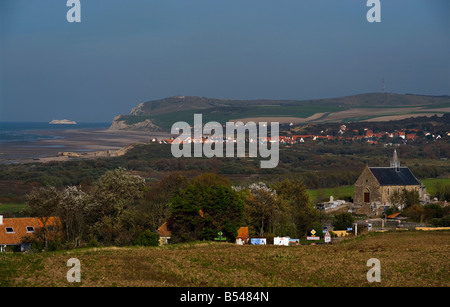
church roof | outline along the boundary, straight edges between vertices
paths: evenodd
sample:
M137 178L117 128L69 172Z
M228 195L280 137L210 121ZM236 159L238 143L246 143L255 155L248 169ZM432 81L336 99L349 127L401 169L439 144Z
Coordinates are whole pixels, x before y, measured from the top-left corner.
M370 171L371 171L378 181L380 185L385 186L391 185L396 186L421 185L421 182L417 180L417 179L407 167L394 168L392 167L369 167Z

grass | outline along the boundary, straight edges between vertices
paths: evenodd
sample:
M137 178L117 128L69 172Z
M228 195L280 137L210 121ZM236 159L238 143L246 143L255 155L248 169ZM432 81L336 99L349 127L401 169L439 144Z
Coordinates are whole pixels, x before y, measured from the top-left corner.
M350 197L353 197L354 193L354 186L342 186L333 188L311 189L308 189L307 192L310 197L311 200L316 202L317 201L322 201L329 200L331 195L332 197L333 195L334 200L342 199Z
M124 120L127 124L134 124L145 120L150 119L156 124L165 129L170 129L173 124L178 121L184 121L193 124L194 116L195 113L201 113L203 116L203 124L204 124L210 121L216 121L222 124L224 124L232 119L238 119L258 117L293 117L306 118L317 113L328 112L335 112L343 110L343 108L338 106L323 106L319 105L311 106L298 105L276 106L263 106L241 107L234 107L222 108L218 110L216 108L204 109L199 109L176 111L155 116L144 116L122 115L120 119Z
M410 231L412 232L392 232L371 234L344 241L338 244L307 246L239 246L228 243L202 242L150 248L125 247L93 248L34 254L18 254L6 253L0 254L0 286L145 286L192 287L196 286L215 287L227 286L236 287L251 287L344 286L354 287L379 286L391 287L404 286L419 287L440 286L450 286L450 263L447 261L450 243L450 232L437 231L431 232ZM66 275L69 269L66 265L67 259L77 257L81 263L81 283L73 284L67 282ZM378 258L381 264L381 283L368 283L365 275L368 271L367 262L371 258Z
M427 108L417 113L425 112L430 108L443 108L449 106L448 97L432 97L405 95L386 95L379 93L374 93L327 99L295 101L281 100L261 100L257 101L235 100L226 101L196 97L188 98L186 102L173 103L169 109L163 100L153 101L147 107L147 112L145 116L122 115L123 119L130 125L150 118L154 123L163 128L169 128L177 121L185 121L190 123L193 119L193 113L202 113L205 121L217 121L223 124L230 119L283 116L306 118L317 113L332 113L350 109L366 108L385 109L386 115L403 114L409 114L405 108L416 107L422 107ZM373 118L363 112L346 120L353 121Z
M5 212L12 213L17 213L23 210L26 206L26 204L22 203L8 203L6 204L0 204L0 213L7 213Z
M354 193L354 186L342 186L338 187L331 188L313 189L308 189L307 192L313 202L329 200L330 196L333 196L335 200L340 199L348 198L349 197L353 197ZM450 184L450 178L429 178L420 180L426 187L428 195L434 196L436 192L436 187L440 184Z
M435 195L436 191L436 189L439 184L450 185L450 178L431 178L427 179L419 180L426 186L427 192L427 193L433 196Z

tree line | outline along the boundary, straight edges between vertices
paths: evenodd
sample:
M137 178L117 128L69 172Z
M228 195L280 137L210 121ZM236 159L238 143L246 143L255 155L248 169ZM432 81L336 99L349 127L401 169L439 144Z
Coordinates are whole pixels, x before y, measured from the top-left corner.
M0 203L24 203L24 197L32 186L53 186L58 188L75 185L90 185L100 178L105 172L122 167L133 172L138 172L147 177L158 177L172 172L193 173L212 172L231 178L237 176L267 181L290 177L300 179L308 189L326 188L347 185L353 185L366 165L375 166L387 166L392 156L393 147L382 144L372 145L361 143L346 144L340 141L310 141L306 144L298 144L280 148L280 161L278 167L273 169L260 169L258 158L172 158L169 145L152 143L137 145L124 156L105 159L62 161L55 161L47 163L11 164L0 166ZM412 142L397 148L403 165L408 165L416 177L420 179L446 177L450 174L450 165L446 162L450 152L450 144L446 138L424 144Z
M399 191L394 191L389 199L392 205L392 207L388 209L386 213L387 215L398 212L402 212L403 215L408 217L409 222L410 221L421 223L427 223L434 227L450 227L450 206L442 206L436 203L421 205L419 198L419 192L412 190L403 189ZM437 194L440 199L445 201L445 197L450 196L450 185L439 184L437 188Z
M44 233L34 239L40 243L42 247L57 246L64 249L85 246L100 246L157 245L159 237L156 230L165 222L172 233L172 243L202 240L214 240L220 230L228 241L235 242L239 226L249 226L250 235L267 237L280 236L303 237L314 227L320 229L319 214L310 200L302 181L286 179L269 185L262 182L239 186L233 185L229 179L212 173L204 173L190 179L178 173L171 173L159 181L147 182L142 177L131 174L122 167L107 172L90 186L69 186L64 188L44 187L34 189L27 197L28 215L40 218L44 225L46 217L57 216L61 222L60 236L51 238Z

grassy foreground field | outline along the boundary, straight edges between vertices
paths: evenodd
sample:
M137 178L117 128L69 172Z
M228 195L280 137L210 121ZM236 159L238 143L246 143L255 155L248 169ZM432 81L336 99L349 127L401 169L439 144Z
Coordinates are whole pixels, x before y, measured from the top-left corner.
M342 286L347 287L386 286L390 287L405 286L431 287L438 286L450 286L450 264L448 260L450 248L450 232L436 231L428 232L406 231L370 234L331 245L299 246L239 246L232 244L207 242L148 248L94 248L33 254L18 254L4 253L0 254L0 286L147 286L170 287L177 286L194 287L198 286L211 287L223 286L240 287L246 286L277 287ZM81 261L81 283L67 283L66 275L69 269L66 265L67 260L74 257ZM368 283L366 275L369 269L366 262L371 258L379 259L381 266L381 282Z

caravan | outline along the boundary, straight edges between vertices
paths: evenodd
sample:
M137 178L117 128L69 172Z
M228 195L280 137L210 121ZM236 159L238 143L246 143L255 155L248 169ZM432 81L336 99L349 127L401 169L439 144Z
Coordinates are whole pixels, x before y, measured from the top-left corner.
M285 246L289 246L290 237L275 237L273 243L275 245Z

